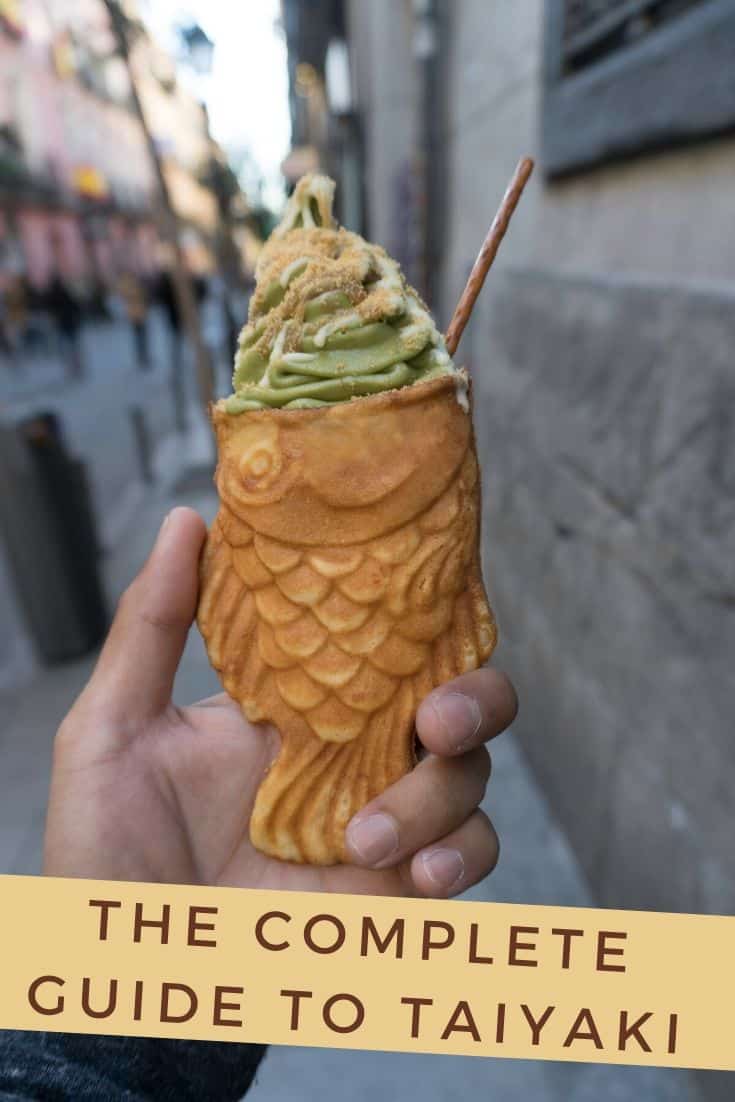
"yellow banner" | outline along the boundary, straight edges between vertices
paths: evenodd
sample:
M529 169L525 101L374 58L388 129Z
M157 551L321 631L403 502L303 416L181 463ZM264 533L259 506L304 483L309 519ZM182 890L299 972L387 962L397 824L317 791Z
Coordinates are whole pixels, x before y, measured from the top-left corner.
M735 984L735 918L466 902L455 902L0 876L0 1028L190 1038L416 1052L735 1070L731 1000Z

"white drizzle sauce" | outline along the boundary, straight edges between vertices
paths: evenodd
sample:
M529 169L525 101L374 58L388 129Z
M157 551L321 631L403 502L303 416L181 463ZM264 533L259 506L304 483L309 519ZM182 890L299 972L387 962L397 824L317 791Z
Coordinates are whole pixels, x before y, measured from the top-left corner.
M286 289L294 276L298 275L306 268L309 263L309 257L298 257L283 269L280 276L280 283L283 288Z

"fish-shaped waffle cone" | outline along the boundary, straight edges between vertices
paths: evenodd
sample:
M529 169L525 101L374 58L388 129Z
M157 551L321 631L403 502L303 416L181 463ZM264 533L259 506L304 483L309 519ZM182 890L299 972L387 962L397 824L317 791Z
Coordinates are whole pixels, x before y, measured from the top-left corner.
M493 651L497 632L483 586L479 553L479 480L471 417L454 373L374 396L311 409L262 409L231 414L221 402L214 409L219 458L216 480L222 505L209 534L201 570L202 587L198 621L212 663L249 720L273 722L283 743L257 794L249 830L255 847L280 859L328 866L346 860L344 829L353 814L415 766L414 720L418 704L434 687L482 664Z

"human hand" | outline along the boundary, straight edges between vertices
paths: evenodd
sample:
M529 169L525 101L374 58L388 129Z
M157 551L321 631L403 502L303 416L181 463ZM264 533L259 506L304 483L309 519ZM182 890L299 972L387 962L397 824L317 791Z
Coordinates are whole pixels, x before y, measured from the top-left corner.
M417 732L428 753L411 772L357 814L346 829L354 864L323 868L282 862L263 855L249 844L248 825L258 784L278 751L279 735L271 725L250 725L235 702L224 693L189 707L177 708L171 701L173 681L197 606L199 557L205 535L205 524L194 511L178 507L166 519L147 563L123 596L94 673L57 733L45 839L44 874L58 876L399 895L453 896L483 878L496 864L499 844L491 823L478 808L491 770L485 743L511 724L517 708L515 693L507 677L487 668L467 674L431 693L418 709Z

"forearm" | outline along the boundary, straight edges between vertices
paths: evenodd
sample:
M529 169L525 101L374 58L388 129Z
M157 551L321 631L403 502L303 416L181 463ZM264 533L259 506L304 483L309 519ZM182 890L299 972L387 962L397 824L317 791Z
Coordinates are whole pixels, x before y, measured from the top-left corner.
M52 1097L59 1102L97 1102L102 1098L109 1102L224 1102L240 1099L249 1087L265 1051L263 1046L218 1042L198 1042L177 1040L10 1031L0 1031L0 1102L28 1102L43 1097Z

